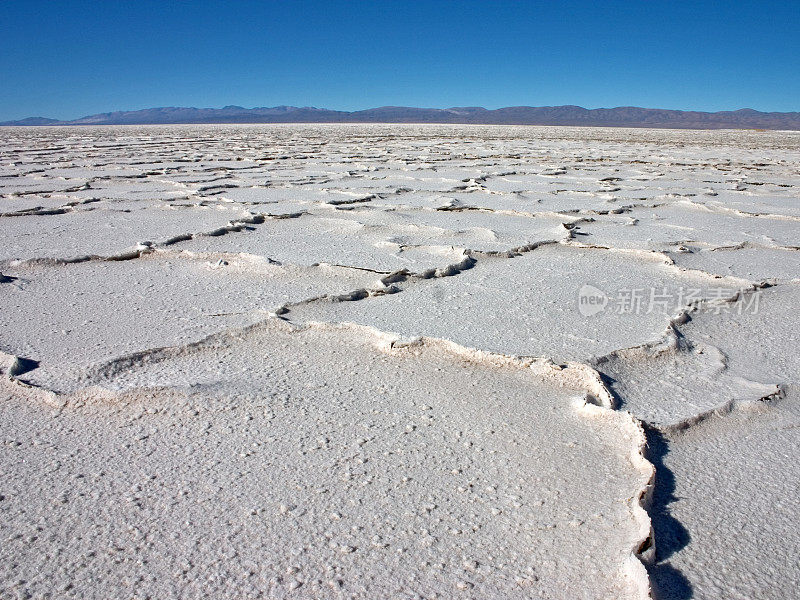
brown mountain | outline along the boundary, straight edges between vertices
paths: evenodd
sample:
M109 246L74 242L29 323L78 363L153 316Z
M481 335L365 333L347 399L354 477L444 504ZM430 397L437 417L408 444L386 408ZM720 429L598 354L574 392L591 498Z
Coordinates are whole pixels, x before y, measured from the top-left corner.
M245 108L237 106L227 106L222 109L170 107L103 113L66 121L36 117L0 123L2 126L165 124L240 123L425 123L592 126L639 127L697 129L749 129L800 130L800 112L762 112L750 109L714 112L688 111L626 107L591 109L568 105L567 106L537 107L519 106L490 110L480 107L457 107L442 109L389 106L349 112L309 107L295 107L289 106Z

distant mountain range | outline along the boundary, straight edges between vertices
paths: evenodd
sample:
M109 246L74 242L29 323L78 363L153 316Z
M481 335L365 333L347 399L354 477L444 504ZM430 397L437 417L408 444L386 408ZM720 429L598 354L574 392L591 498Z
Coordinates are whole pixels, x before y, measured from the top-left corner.
M205 124L264 123L412 123L601 126L697 129L749 129L800 130L800 112L761 112L750 109L715 112L688 111L626 107L591 109L568 105L551 107L509 107L491 110L480 107L457 107L444 109L401 107L390 106L350 112L316 108L287 106L247 108L236 106L227 106L221 109L203 108L168 107L103 113L66 121L39 117L30 117L23 120L0 122L1 126L83 125Z

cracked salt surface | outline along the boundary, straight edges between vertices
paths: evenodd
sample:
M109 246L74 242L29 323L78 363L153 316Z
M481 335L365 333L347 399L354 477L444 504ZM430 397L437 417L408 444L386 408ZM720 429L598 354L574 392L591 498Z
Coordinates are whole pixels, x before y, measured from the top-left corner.
M397 226L366 224L348 215L325 216L310 215L287 221L275 221L235 236L197 238L181 245L180 248L190 252L210 252L241 253L264 258L284 264L309 265L324 263L387 272L403 270L417 272L444 267L460 261L464 256L463 250L450 246L409 246L406 241L427 232L426 241L446 243L444 230L434 230L416 225Z
M41 362L41 367L25 375L26 381L57 390L73 390L83 370L93 363L150 348L190 343L232 327L242 327L266 318L270 311L283 304L329 293L343 293L377 283L377 276L372 273L327 266L308 268L273 265L265 262L215 255L206 258L167 253L155 253L136 260L35 266L10 270L18 279L4 287L0 299L0 325L3 331L0 350Z
M768 247L796 246L800 241L798 233L799 221L781 218L754 218L728 212L717 212L701 204L680 200L667 205L650 208L632 208L619 215L596 217L594 221L579 224L581 242L617 248L634 248L652 250L666 250L679 245L698 241L707 247L722 247L743 244L756 244Z
M686 248L691 251L669 252L669 256L678 266L695 269L722 276L729 276L756 281L792 281L800 278L800 248L790 248L752 247L744 245L725 248Z
M34 215L0 218L0 235L5 241L0 247L0 262L41 258L62 259L72 259L84 256L112 256L128 250L134 250L139 243L146 241L156 243L189 233L199 233L216 230L233 221L253 217L250 213L238 207L234 209L225 207L210 208L197 206L184 208L143 204L132 209L116 210L111 207L85 209L53 215ZM187 223L190 229L187 233Z
M162 597L179 589L181 595L282 596L299 587L301 596L391 597L413 593L423 596L525 598L557 590L566 597L637 598L636 586L627 573L642 531L631 500L649 478L649 465L631 460L631 448L642 442L638 426L625 413L583 408L578 400L593 382L588 371L522 364L457 352L438 342L391 350L385 337L354 328L319 327L296 331L274 319L244 335L223 336L194 348L144 357L118 370L112 363L91 382L131 393L75 396L55 419L41 405L4 397L2 422L18 445L3 455L6 527L0 571L3 580L23 579L33 595L72 582L71 595L118 595L126 586L102 575L123 568L132 591ZM26 455L26 469L14 468L15 457ZM96 522L92 530L84 530L80 518ZM33 486L41 489L32 499L24 492ZM41 565L36 557L47 553L54 557ZM174 388L174 393L150 389L152 385ZM38 523L48 536L33 534ZM76 568L86 575L70 579Z
M700 272L684 272L666 263L663 256L646 253L631 253L550 243L511 259L479 259L474 267L458 275L456 281L446 278L419 282L400 294L375 297L355 303L314 302L291 309L287 317L296 322L317 321L352 322L407 336L425 336L446 338L468 347L521 356L544 356L559 360L585 360L617 349L638 345L659 338L683 305L650 307L642 303L640 310L613 302L622 292L636 288L647 290L672 290L675 295L680 288L700 290L700 295L713 289L731 295L746 282L713 278ZM579 311L580 290L587 283L605 292L611 299L602 312L587 317Z
M800 580L796 453L798 416L797 302L800 135L793 132L693 131L466 126L283 125L0 129L0 470L0 595L11 597L155 597L678 598L792 598Z
M710 599L791 598L800 586L797 558L800 553L800 537L797 532L797 491L800 486L800 476L795 451L800 443L800 395L794 387L787 391L785 398L766 403L745 404L722 416L712 416L687 429L668 431L651 444L659 458L655 465L669 474L669 483L656 485L654 505L659 508L651 512L657 537L662 540L659 560L650 572L656 598L685 598L690 590L693 598Z
M652 574L657 598L683 598L690 589L694 598L725 598L790 597L800 584L797 559L800 549L795 498L800 481L796 450L800 441L800 369L796 333L799 327L797 307L800 291L796 285L776 286L745 295L748 304L758 292L758 311L691 311L689 320L676 326L680 342L657 349L630 351L600 362L596 367L616 380L612 387L635 416L662 426L651 434L651 449L666 476L656 480L653 517L657 540L663 539Z

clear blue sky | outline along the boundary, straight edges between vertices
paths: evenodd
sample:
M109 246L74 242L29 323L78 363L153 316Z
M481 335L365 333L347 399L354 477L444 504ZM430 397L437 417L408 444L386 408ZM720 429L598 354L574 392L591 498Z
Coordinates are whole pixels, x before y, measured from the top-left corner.
M68 119L99 112L162 106L220 107L231 103L244 106L303 105L349 110L385 105L438 107L578 104L589 108L625 105L704 110L751 108L782 111L800 111L800 0L750 2L616 1L553 2L295 1L162 2L109 0L97 1L3 1L0 24L0 120L34 115Z

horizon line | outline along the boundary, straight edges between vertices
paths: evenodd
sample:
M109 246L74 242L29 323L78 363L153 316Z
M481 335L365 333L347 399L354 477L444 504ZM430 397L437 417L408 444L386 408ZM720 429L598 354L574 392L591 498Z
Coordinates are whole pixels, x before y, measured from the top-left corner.
M126 109L122 108L91 113L72 118L56 118L43 115L31 115L15 119L0 119L0 122L14 122L32 119L50 119L65 123L95 116L119 113L130 113L150 110L171 109L209 110L239 109L247 110L284 108L320 110L352 114L366 111L390 108L399 109L432 110L477 109L492 111L515 108L577 108L588 111L624 109L642 109L646 110L712 114L723 113L733 113L743 111L753 111L765 114L781 114L788 115L800 113L800 109L791 111L777 111L763 110L747 106L741 107L716 110L710 110L687 108L674 108L642 106L631 104L624 104L613 106L604 106L588 107L576 104L549 104L543 105L521 104L506 105L490 108L480 105L455 105L443 107L429 106L419 106L399 104L389 104L353 109L333 108L315 105L277 104L272 106L260 105L249 107L236 104L227 104L222 106L165 105Z

